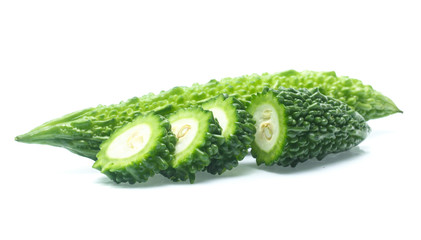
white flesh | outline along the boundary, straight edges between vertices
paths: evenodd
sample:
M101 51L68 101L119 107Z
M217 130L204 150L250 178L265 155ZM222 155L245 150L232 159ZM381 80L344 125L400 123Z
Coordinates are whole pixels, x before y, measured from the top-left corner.
M219 108L215 107L208 110L212 111L214 118L218 120L220 127L221 125L222 131L222 135L224 135L225 130L229 122L226 114L225 111Z
M269 152L274 146L279 136L279 119L277 113L271 104L263 104L257 107L253 117L256 122L256 132L255 141L258 147L265 152Z
M195 137L197 133L198 129L198 122L196 119L192 118L184 118L186 119L181 119L171 123L172 128L172 132L175 134L178 139L178 142L176 143L175 150L175 154L177 154L185 150L191 144Z
M115 158L120 159L129 157L141 151L145 147L149 140L151 135L151 127L147 124L139 124L129 129L114 139L114 140L109 146L107 150L107 155L111 158Z

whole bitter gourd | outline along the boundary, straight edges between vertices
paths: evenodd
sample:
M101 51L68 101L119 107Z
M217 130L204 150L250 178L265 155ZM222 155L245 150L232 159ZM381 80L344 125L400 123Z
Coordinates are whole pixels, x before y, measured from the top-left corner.
M220 158L218 161L212 161L206 169L210 174L221 174L225 171L230 170L238 165L238 161L240 161L248 154L248 150L251 146L256 131L252 115L247 112L243 103L233 97L228 97L228 95L219 95L219 96L201 105L201 107L212 112L222 129L222 135L225 139L224 144L219 148Z
M114 132L109 139L103 142L100 147L101 149L97 155L98 160L94 163L93 167L99 170L117 183L126 182L133 184L136 182L146 182L149 178L163 170L167 169L174 156L176 142L176 138L172 132L169 121L161 116L150 113L144 116L139 116L132 122L125 125Z
M366 138L370 130L363 117L344 103L321 94L318 89L306 90L308 89L284 89L274 90L266 88L263 92L253 95L250 104L247 109L253 116L256 123L256 133L255 140L252 144L252 156L256 158L257 164L289 166L295 167L299 163L315 157L320 160L330 153L335 153L347 150L357 145Z
M100 106L83 110L46 123L25 134L16 137L17 141L29 143L47 144L66 148L75 153L96 160L96 155L102 142L107 139L114 130L133 120L138 115L153 111L165 114L172 112L178 109L200 104L222 93L237 97L240 101L249 101L251 95L262 91L264 87L277 88L281 87L306 88L320 87L321 92L346 103L361 114L367 120L386 116L400 111L391 100L375 90L370 86L364 85L361 81L347 77L339 77L333 72L317 72L309 71L299 72L292 70L273 74L247 75L235 78L226 78L219 81L213 80L203 85L195 84L190 87L176 87L167 91L163 91L156 95L151 93L138 98L136 97L122 103L106 106Z
M178 140L175 146L174 158L169 163L168 169L162 170L161 174L173 181L184 181L189 180L192 184L195 180L195 176L198 171L203 171L213 161L221 161L221 156L219 153L219 148L224 144L224 137L220 135L222 130L218 123L214 118L212 112L203 109L199 107L193 107L191 108L181 109L168 117L171 127L172 132L174 133Z

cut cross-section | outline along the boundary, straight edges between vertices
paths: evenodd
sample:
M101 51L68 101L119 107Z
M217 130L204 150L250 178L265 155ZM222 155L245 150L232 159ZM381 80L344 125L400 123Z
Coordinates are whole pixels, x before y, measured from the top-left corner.
M168 117L172 127L172 131L178 139L178 141L175 147L175 156L170 163L170 168L160 172L173 181L184 181L189 179L192 184L195 179L196 172L204 170L214 158L219 158L219 148L223 143L223 138L221 135L221 128L215 120L212 113L201 108L197 107L193 108L181 109Z
M99 170L117 183L124 182L128 182L132 184L136 182L145 182L147 179L160 171L168 168L168 163L172 160L175 149L176 138L170 129L169 121L161 116L150 113L150 114L140 116L133 121L127 124L113 133L108 140L101 145L101 149L97 156L98 160L94 163L93 167Z
M219 96L207 102L202 105L203 108L212 111L214 116L217 120L222 128L222 135L224 138L224 144L221 146L219 158L214 159L206 169L210 174L221 174L227 170L230 170L238 165L238 161L240 161L246 156L251 145L254 139L255 129L254 122L252 115L247 112L242 102L233 97L229 97L226 95L219 95Z

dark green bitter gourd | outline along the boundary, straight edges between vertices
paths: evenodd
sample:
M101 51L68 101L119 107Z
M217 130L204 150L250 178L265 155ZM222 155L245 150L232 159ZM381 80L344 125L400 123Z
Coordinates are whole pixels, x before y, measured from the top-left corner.
M16 141L31 143L46 144L65 148L75 153L95 160L100 144L109 137L114 130L131 121L138 115L153 111L164 115L182 108L199 105L222 93L237 97L240 101L249 101L251 95L262 91L264 87L277 88L281 87L304 88L310 88L319 87L321 92L326 95L344 102L357 111L367 120L383 117L400 111L391 100L375 90L370 86L364 85L361 81L347 77L339 77L333 72L317 72L309 71L299 72L292 70L273 74L266 73L261 75L254 74L233 78L225 78L220 81L212 80L205 84L195 84L190 87L176 87L167 91L163 91L158 94L148 94L139 98L135 97L127 101L107 106L100 106L76 112L46 123L25 134L16 137Z
M251 114L246 111L243 103L233 97L229 97L226 95L219 95L219 96L203 104L202 103L202 108L211 111L222 128L222 135L225 139L224 144L219 148L220 158L212 161L206 169L210 174L222 174L225 170L230 170L238 165L238 161L241 161L248 153L248 149L250 148L253 141L256 130L254 125L255 123Z
M203 171L213 161L220 159L219 148L224 144L224 138L220 135L222 131L218 123L214 118L212 112L203 109L199 107L191 107L193 108L181 109L168 117L172 131L178 139L177 143L175 146L174 158L169 163L169 168L160 172L172 181L184 181L189 180L192 184L195 180L195 176L198 171Z
M299 163L315 157L320 160L330 153L335 153L345 151L357 145L366 138L370 130L363 117L350 107L343 103L320 93L318 89L306 90L308 89L284 89L274 90L266 88L263 92L253 95L250 104L247 109L253 116L256 123L256 130L255 140L252 144L252 156L256 158L257 164L289 166L295 167Z
M172 161L176 143L176 138L172 132L169 121L161 116L150 113L144 116L142 115L138 117L132 122L125 125L113 133L108 140L104 141L99 148L101 149L97 155L97 160L94 164L93 167L99 170L117 183L126 182L133 184L136 182L145 182L151 177L157 173L168 168L170 162Z

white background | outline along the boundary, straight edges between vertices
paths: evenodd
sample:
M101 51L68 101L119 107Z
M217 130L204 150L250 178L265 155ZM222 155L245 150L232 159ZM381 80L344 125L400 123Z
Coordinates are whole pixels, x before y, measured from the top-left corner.
M0 2L0 80L1 114L0 235L0 239L314 239L421 239L420 185L421 181L419 84L421 63L420 8L415 1L247 1L17 1ZM312 160L295 168L257 167L250 155L235 169L221 176L198 174L196 184L172 183L159 175L144 184L116 185L91 167L92 161L59 148L13 142L15 136L26 132L44 122L73 111L101 104L109 104L151 92L155 93L172 87L245 74L282 71L287 69L333 71L359 79L394 100L405 113L370 121L372 133L360 146L345 153L331 155L321 162Z

